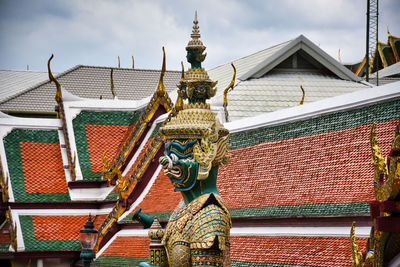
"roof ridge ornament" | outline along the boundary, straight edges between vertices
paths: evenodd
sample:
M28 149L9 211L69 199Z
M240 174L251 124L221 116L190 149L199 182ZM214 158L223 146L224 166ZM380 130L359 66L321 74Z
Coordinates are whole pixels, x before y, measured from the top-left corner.
M50 63L54 56L52 53L51 56L48 61L48 73L50 82L54 82L56 85L56 93L55 100L58 102L56 103L60 103L60 102L62 98L61 86L57 80L54 77L51 70Z

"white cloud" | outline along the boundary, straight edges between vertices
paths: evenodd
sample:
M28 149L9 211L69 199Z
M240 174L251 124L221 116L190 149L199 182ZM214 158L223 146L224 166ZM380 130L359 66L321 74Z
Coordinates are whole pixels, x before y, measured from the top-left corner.
M208 68L294 38L302 33L335 58L340 47L343 61L360 61L365 52L365 19L366 4L364 0L321 0L239 1L223 0L219 1L205 0L201 1L191 0L187 1L135 0L126 1L96 0L80 1L76 0L64 1L20 1L3 0L4 4L0 11L0 69L24 69L27 64L31 65L31 69L45 70L47 59L51 53L55 53L54 70L59 72L78 64L116 66L118 54L121 58L121 67L131 67L131 55L135 56L135 68L160 68L162 55L161 47L165 45L167 54L167 68L172 69L180 69L180 61L185 59L185 47L190 37L194 10L198 10L200 31L208 53L205 65ZM387 0L381 6L381 16L380 39L386 42L386 24L390 26L391 34L400 35L400 23L399 18L400 6L396 0Z

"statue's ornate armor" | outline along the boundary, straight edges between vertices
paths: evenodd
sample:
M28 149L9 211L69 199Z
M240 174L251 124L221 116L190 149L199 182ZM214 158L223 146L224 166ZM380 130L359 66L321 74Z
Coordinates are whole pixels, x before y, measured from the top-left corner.
M231 225L229 211L223 202L221 198L211 193L200 196L187 205L182 202L175 210L171 216L164 236L163 241L168 249L168 255L170 266L200 266L207 265L211 260L217 266L230 266L229 247L229 232Z
M230 159L227 154L229 133L218 120L205 101L216 94L215 82L209 79L207 72L201 67L201 63L205 58L205 47L200 40L199 28L196 13L191 39L186 48L188 61L191 63L191 67L185 74L182 70L182 78L178 86L178 99L175 108L176 113L160 130L166 140L164 155L159 160L166 174L169 178L176 191L182 192L183 200L171 215L162 239L153 238L150 247L150 265L143 264L140 266L230 266L230 246L229 242L231 223L229 211L218 192L216 183L219 165L227 163ZM167 259L151 260L157 255L166 255ZM188 103L182 104L186 98Z

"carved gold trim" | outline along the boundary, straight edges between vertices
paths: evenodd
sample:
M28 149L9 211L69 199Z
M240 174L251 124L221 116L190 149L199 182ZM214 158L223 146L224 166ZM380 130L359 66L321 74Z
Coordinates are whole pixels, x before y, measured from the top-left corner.
M390 159L390 164L389 166L386 158L382 157L381 151L378 145L376 136L375 132L376 124L374 123L371 128L370 141L371 146L373 163L375 172L374 179L374 186L376 199L379 201L383 201L395 198L399 192L400 184L400 168L398 167L398 163L400 167L400 156L392 156ZM391 149L400 149L400 137L398 129L400 125L399 122L397 129L392 145Z
M8 209L6 212L6 218L9 224L9 228L10 236L11 245L15 252L17 252L17 247L18 249L17 242L17 226L13 221L12 219L10 210Z
M75 170L76 158L76 154L74 154L74 158L72 159L70 142L67 129L64 108L62 99L62 95L61 86L57 80L55 79L53 75L50 67L50 63L53 57L53 53L48 61L48 70L49 78L50 82L54 82L56 85L56 93L55 100L57 101L59 110L58 111L58 118L61 120L64 139L65 144L69 170L71 176L71 180L75 182L76 176Z
M140 180L150 164L163 144L164 137L159 132L155 137L146 150L132 174L128 179L124 178L121 173L121 167L142 135L152 118L162 102L164 107L167 112L171 111L163 124L164 125L171 120L171 119L177 112L172 103L165 89L163 82L163 78L166 70L165 67L165 51L163 47L163 58L162 69L158 86L150 101L135 128L125 142L111 166L110 167L104 152L103 157L103 178L109 180L109 186L111 181L116 175L118 178L118 182L117 189L119 198L115 206L102 223L99 228L99 234L94 251L97 252L104 237L112 226L127 209L127 200Z

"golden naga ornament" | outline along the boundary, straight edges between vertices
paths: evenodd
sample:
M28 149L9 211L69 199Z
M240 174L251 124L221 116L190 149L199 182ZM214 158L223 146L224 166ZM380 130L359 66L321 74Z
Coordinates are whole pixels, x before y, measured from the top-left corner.
M206 47L201 43L196 11L191 39L186 47L187 53L187 59L191 66L186 72L182 69L182 77L178 86L178 101L175 110L179 111L170 121L160 128L160 132L165 138L165 153L159 160L166 174L172 183L176 191L180 191L183 199L171 216L161 240L164 251L160 251L157 255L165 255L165 260L160 260L158 265L154 265L154 260L150 259L150 263L141 263L141 266L230 266L230 233L231 223L230 214L217 189L218 166L229 162L228 149L229 130L225 129L210 108L210 104L205 102L216 94L216 83L210 79L206 71L201 67L201 63L207 55L203 53ZM154 255L154 248L150 248L150 255ZM188 104L183 104L183 100L187 100Z
M399 200L400 178L400 117L399 122L396 128L395 135L392 143L390 152L388 157L383 157L380 149L378 145L378 141L376 135L376 124L372 125L370 137L370 141L372 156L372 161L374 168L374 179L373 181L375 192L376 201L371 202L371 215L373 218L373 224L367 244L365 256L359 252L354 231L355 227L354 221L350 234L350 238L352 250L352 259L353 267L364 267L368 266L375 267L387 266L387 264L391 259L385 258L390 254L385 251L391 249L389 240L394 236L394 239L398 234L398 227L395 225L398 220L400 203Z

